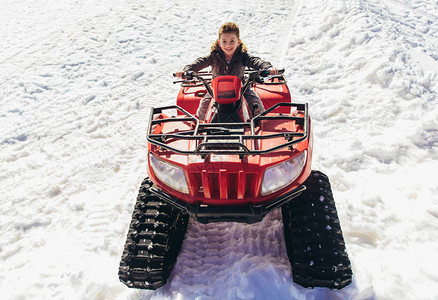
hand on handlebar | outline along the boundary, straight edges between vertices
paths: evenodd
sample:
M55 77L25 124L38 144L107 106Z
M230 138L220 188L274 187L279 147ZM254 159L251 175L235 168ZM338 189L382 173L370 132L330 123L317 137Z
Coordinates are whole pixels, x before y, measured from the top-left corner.
M272 67L268 69L270 75L274 75L279 74L279 69L275 68L276 67Z
M183 77L185 72L183 71L179 71L173 74L175 78L176 77L181 78Z
M183 79L186 80L192 80L193 78L196 74L194 71L190 70L188 71L179 71L173 74L174 77L178 77Z

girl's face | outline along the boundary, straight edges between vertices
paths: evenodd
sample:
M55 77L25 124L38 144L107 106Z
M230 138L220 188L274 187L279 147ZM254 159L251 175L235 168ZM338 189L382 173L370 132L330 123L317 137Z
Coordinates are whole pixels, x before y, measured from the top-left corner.
M235 33L222 33L219 38L219 45L225 54L227 58L231 58L239 45L240 45L240 41Z

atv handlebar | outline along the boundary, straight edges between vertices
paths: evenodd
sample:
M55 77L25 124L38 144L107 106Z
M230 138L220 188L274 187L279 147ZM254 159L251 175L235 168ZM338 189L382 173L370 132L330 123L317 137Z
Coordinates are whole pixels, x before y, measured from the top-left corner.
M263 77L267 77L271 75L269 69L265 69L263 70L259 70L258 73L259 71L259 76ZM285 69L278 69L278 73L276 74L272 74L272 76L279 75L279 74L283 74L285 71ZM252 72L256 72L258 71L254 71Z
M284 73L285 69L279 69L277 74L271 75L269 69L264 69L262 70L250 70L247 74L243 81L242 94L244 94L249 87L253 82L264 84L270 79L280 76ZM175 81L172 83L185 83L192 84L198 82L202 83L206 89L208 94L213 95L212 89L208 81L202 76L211 76L211 73L205 72L195 72L191 70L183 72L182 80ZM173 73L173 77L178 77L177 73Z
M183 71L183 76L181 78L188 80L192 80L194 76L195 75L199 75L193 71L185 71L184 73ZM173 73L173 77L180 77L176 75L178 74L177 73Z
M263 81L260 81L260 77L267 77L280 75L284 73L286 69L279 69L277 74L272 74L271 76L269 69L265 69L261 70L251 70L247 73L248 75L248 80L263 83ZM175 81L174 83L189 81L196 79L202 82L201 78L204 79L200 76L205 75L212 75L209 73L201 73L203 72L198 73L191 70L187 71L185 71L182 76L183 81ZM176 73L172 73L173 77L179 77Z
M172 82L175 83L180 83L180 82L184 83L193 82L196 78L196 81L202 82L202 83L205 87L207 91L210 95L213 95L213 93L209 84L206 79L201 76L202 75L201 73L197 73L193 71L185 71L182 77L184 79L182 80ZM176 73L172 73L174 77L178 77Z

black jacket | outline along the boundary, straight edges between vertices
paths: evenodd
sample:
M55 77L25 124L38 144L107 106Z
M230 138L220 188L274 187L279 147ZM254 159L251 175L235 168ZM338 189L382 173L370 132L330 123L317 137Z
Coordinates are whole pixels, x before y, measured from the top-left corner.
M212 74L213 78L218 76L227 75L232 75L237 76L243 79L245 69L248 67L252 69L267 69L273 66L268 62L258 57L253 56L247 53L241 44L236 50L229 64L226 61L223 51L219 48L212 50L209 55L197 59L192 63L184 67L183 71L187 71L191 70L196 72L210 66L212 69Z

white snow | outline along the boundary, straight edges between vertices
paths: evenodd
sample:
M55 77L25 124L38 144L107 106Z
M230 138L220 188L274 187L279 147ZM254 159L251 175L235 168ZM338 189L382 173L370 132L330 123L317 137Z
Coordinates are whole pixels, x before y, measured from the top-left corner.
M278 0L232 1L139 1L15 0L0 3L0 274L1 299L397 299L438 299L438 187L435 173L438 168L438 2L423 0L282 1ZM118 266L139 184L146 175L146 147L145 134L150 107L175 103L178 86L173 84L171 74L196 58L207 53L220 24L233 20L240 25L243 39L251 52L285 68L293 101L310 103L315 139L313 168L329 174L354 274L353 284L339 292L320 288L309 290L293 283L284 244L279 212L275 211L257 225L225 223L203 225L191 221L179 259L167 285L156 291L130 290L118 281Z

